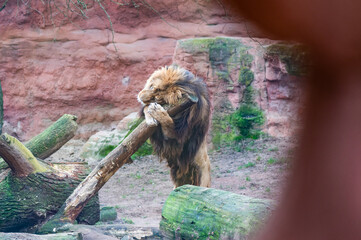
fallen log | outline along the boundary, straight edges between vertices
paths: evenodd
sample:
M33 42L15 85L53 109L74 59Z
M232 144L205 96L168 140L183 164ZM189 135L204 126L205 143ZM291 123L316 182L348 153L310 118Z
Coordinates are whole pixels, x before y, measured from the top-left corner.
M29 141L24 144L33 154L36 158L44 159L49 156L56 151L72 138L73 138L78 126L76 122L77 118L76 116L68 114L64 114L64 115L42 132L33 138Z
M83 240L82 234L80 233L62 233L54 234L42 235L38 235L26 233L0 233L0 239L3 240L22 240L20 239L27 240Z
M160 231L165 239L244 239L256 228L260 225L271 210L273 204L271 200L257 199L220 190L189 185L184 185L174 190L167 199L163 207L162 214L162 219L160 223Z
M57 228L62 226L67 223L73 223L80 212L92 196L97 193L100 189L109 179L137 150L150 136L156 130L157 126L149 126L143 121L123 140L124 141L105 157L93 170L88 176L74 191L69 197L56 215L41 227L38 231L40 233L56 232ZM199 100L191 97L184 102L176 106L171 107L168 111L169 115L173 116L196 103Z
M85 177L89 172L88 168L84 163L76 164L54 164L48 165L37 160L30 150L25 147L22 143L15 138L5 134L0 136L0 155L11 169L1 166L0 171L0 232L19 231L23 231L30 228L46 219L57 212L67 197L71 194L74 189ZM99 220L99 203L96 196L89 203L82 214L78 216L78 221L93 224ZM37 153L42 154L41 149L48 152L49 148L37 148L33 143L34 149L38 149ZM56 133L55 129L51 133Z

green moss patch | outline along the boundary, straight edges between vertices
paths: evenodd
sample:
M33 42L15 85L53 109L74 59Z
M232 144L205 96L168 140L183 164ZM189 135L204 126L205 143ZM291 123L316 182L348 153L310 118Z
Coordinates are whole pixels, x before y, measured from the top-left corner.
M217 149L226 146L238 146L236 143L248 138L255 139L261 135L260 127L264 122L264 115L257 105L254 100L254 90L252 86L254 79L254 74L252 70L252 66L254 58L249 52L251 47L243 44L239 39L233 38L218 37L216 38L204 38L188 39L179 41L179 46L186 52L190 54L195 55L199 53L208 54L213 76L226 84L226 91L233 91L235 86L239 84L243 92L240 106L236 111L232 106L227 97L223 97L219 103L214 107L212 123L212 129L211 133L213 146ZM238 79L231 79L231 73L238 73Z
M312 65L310 53L309 49L302 45L298 44L274 44L266 48L266 55L273 57L275 56L279 57L280 61L286 65L287 72L291 75L301 76L305 76L309 74L309 70Z
M39 220L44 220L51 215L57 212L68 197L78 185L86 176L88 173L87 171L73 179L65 177L61 178L54 174L48 173L37 173L31 174L27 177L23 178L18 178L10 173L4 180L0 182L0 207L0 232L19 231L28 228L37 224ZM91 199L77 219L80 222L85 222L93 224L99 220L99 201L97 195Z
M117 213L115 208L113 207L102 207L100 211L100 221L103 222L115 221L117 218Z
M103 131L104 132L99 132L95 135L91 137L89 141L84 145L82 154L81 155L83 158L88 160L93 159L98 161L104 158L119 145L122 143L125 138L129 136L137 126L144 120L140 118L133 121L128 124L127 128L121 131L115 130L111 132ZM153 150L149 140L143 144L131 157L133 160L138 157L143 156L149 155L153 153Z
M160 229L165 239L247 239L247 235L258 226L265 218L273 206L273 202L269 200L251 198L220 190L209 188L204 188L188 185L184 185L174 190L168 197L164 205L162 212L162 220L160 223Z

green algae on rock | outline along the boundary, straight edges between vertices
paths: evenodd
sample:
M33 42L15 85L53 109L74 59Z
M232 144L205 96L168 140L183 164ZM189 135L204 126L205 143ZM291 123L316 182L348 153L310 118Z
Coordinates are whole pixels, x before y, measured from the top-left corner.
M283 44L275 44L271 45L266 48L266 56L277 56L281 62L285 64L287 72L291 75L300 76L305 76L309 75L310 68L312 65L310 53L309 49L304 46L300 44Z

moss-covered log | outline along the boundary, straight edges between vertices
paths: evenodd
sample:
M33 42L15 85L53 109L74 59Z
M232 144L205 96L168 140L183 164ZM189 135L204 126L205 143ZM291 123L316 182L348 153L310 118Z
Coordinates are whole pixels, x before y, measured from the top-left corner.
M11 138L11 137L5 134L0 136L0 156L4 159L7 164L7 166L11 169L15 176L19 177L23 177L28 175L34 171L34 169L30 162L28 160L27 156L24 156L24 154L20 147L16 143L19 143L11 140L16 138ZM15 143L15 145L11 144L11 142L15 142Z
M273 205L271 200L257 199L220 190L193 186L189 185L184 185L174 190L170 195L163 206L162 215L162 220L160 224L160 231L166 239L245 239L247 235L261 223L270 211Z
M85 177L89 171L87 165L82 163L72 163L70 164L53 164L52 171L34 173L22 178L17 177L8 170L6 170L0 173L0 232L18 231L30 228L42 222L57 212L67 198ZM99 220L99 205L98 198L96 195L87 205L82 213L78 217L78 222L94 224Z
M92 196L97 193L100 189L114 174L144 143L152 134L156 130L156 126L149 126L143 121L123 140L124 141L105 157L93 170L87 177L74 191L69 197L56 215L39 229L39 232L43 233L47 233L65 224L74 222L79 213ZM199 100L192 97L176 106L172 106L168 111L169 115L173 116L191 106Z
M76 121L77 117L69 114L64 114L63 116L41 133L33 138L24 145L15 138L6 134L2 135L0 142L0 156L7 159L4 160L0 158L0 170L8 167L8 165L17 176L25 176L33 172L43 171L44 170L40 163L35 158L41 158L43 159L49 156L56 151L73 137L78 127ZM30 163L26 163L26 158Z
M54 123L38 135L34 137L24 145L33 153L35 157L39 158L44 159L49 156L56 151L73 137L78 127L76 122L77 118L75 115L65 114Z
M47 166L37 160L30 150L25 147L18 139L7 134L0 135L0 155L5 161L9 166L13 172L17 177L23 177L28 175L31 173L50 171L50 166Z

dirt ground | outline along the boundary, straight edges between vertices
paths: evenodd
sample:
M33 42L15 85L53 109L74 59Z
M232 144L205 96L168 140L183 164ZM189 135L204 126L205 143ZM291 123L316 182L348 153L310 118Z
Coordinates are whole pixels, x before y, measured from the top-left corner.
M217 151L213 151L209 153L212 166L212 187L240 194L258 198L279 199L281 191L285 184L291 164L293 150L295 144L290 140L266 138L268 139L258 140L248 144L244 152L237 152L228 148ZM147 156L135 160L132 164L126 164L110 179L100 191L99 195L101 206L113 206L117 209L118 217L117 221L130 224L134 224L135 227L159 227L161 216L162 207L167 197L173 189L173 185L170 179L169 171L164 162L160 162L156 156Z
M287 139L265 138L248 143L245 147L243 152L237 152L229 148L209 152L212 171L212 188L220 189L240 194L258 198L265 198L278 200L281 195L281 192L286 182L289 171L292 165L292 158L296 144L294 139ZM140 227L159 227L161 216L162 207L167 197L173 189L173 185L170 178L169 171L165 162L160 162L156 156L147 156L136 159L133 163L125 165L117 171L115 175L110 179L100 191L99 195L101 207L108 206L112 206L116 208L118 215L117 219L114 223L122 223L130 225L135 228ZM46 160L53 162L76 161L80 161L79 152L84 142L77 140L72 140Z

